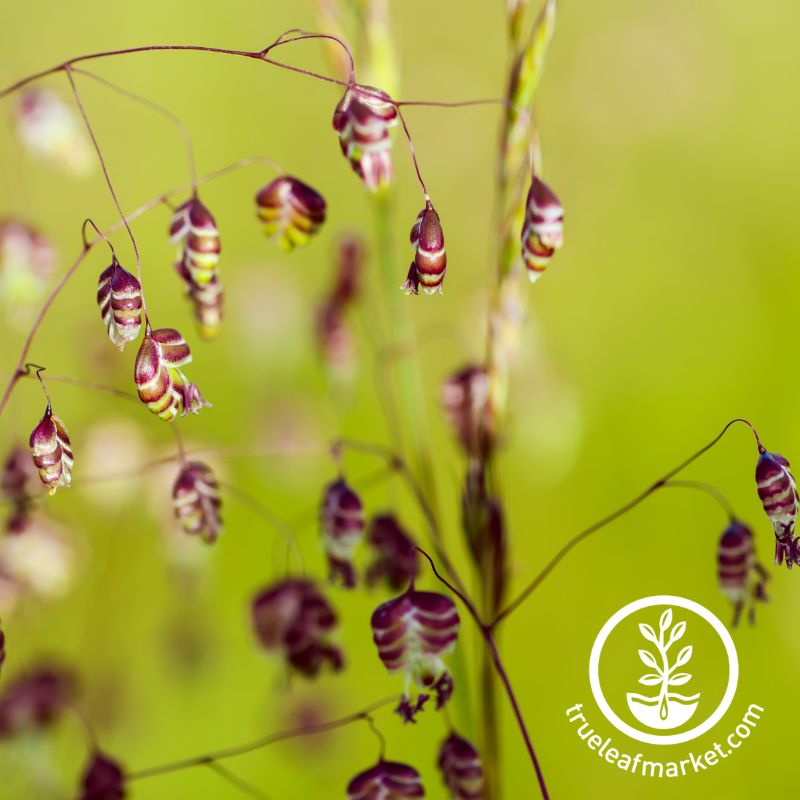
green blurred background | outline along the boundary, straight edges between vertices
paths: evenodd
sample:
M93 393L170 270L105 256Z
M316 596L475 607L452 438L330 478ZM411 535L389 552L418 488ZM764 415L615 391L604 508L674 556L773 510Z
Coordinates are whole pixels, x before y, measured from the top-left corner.
M766 2L563 2L538 104L546 174L567 209L566 246L536 287L512 390L510 433L501 466L512 545L513 587L520 588L572 534L625 501L740 415L753 420L768 447L792 457L800 445L791 357L796 341L795 218L799 113L788 90L800 69L796 37L800 7L790 0ZM252 594L287 569L279 534L233 496L225 499L225 534L213 549L179 537L167 506L175 467L152 469L148 476L81 488L82 479L129 469L175 449L171 432L139 406L63 385L50 387L76 450L75 487L47 501L46 514L62 527L75 561L70 590L48 599L25 598L4 621L9 651L4 680L44 655L75 666L83 677L83 705L105 748L133 770L233 744L303 721L341 716L402 688L379 664L370 639L369 614L387 593L331 590L349 669L311 683L293 678L256 648L246 612ZM329 222L313 245L286 258L262 238L251 196L272 174L257 166L209 184L202 192L221 229L229 314L221 339L209 346L188 335L196 359L188 371L215 408L180 424L190 446L298 447L342 434L389 441L376 386L375 299L383 290L371 246L362 304L351 319L359 344L358 374L349 390L333 387L314 350L313 309L331 281L338 235L353 230L373 242L371 204L341 155L329 122L340 92L334 87L240 58L155 53L97 62L93 70L170 107L192 130L201 174L251 154L269 155L320 189L329 202ZM661 493L577 549L503 629L500 643L554 797L792 797L791 764L784 762L796 728L795 676L800 655L794 620L800 601L795 575L771 568L770 605L760 607L757 625L735 630L742 672L738 694L717 732L732 730L753 701L766 708L762 723L736 757L702 775L661 782L624 774L588 753L566 721L565 709L581 701L590 720L612 733L591 700L586 667L595 633L615 610L637 597L667 592L697 600L728 621L728 603L716 587L715 551L725 517L706 496L678 490ZM462 566L457 501L463 463L439 408L440 382L454 369L480 356L493 242L491 220L497 109L409 109L408 116L423 171L445 228L450 263L444 296L407 298L421 342L416 355L423 371L428 416L446 537ZM312 5L306 2L62 3L29 0L0 8L0 76L3 84L79 53L151 43L187 43L257 50L289 27L318 28ZM392 5L394 40L400 60L402 98L452 100L498 96L505 87L504 3L406 2ZM126 210L187 179L180 139L164 120L86 80L81 90ZM6 126L1 132L0 212L31 218L58 243L61 272L79 252L79 223L89 214L104 228L116 219L99 173L81 182L25 157ZM350 776L374 763L377 745L364 724L277 746L228 763L237 773L278 798L341 797ZM108 256L98 247L59 299L30 352L54 373L130 388L134 347L119 357L105 339L94 301L96 279ZM296 525L308 571L323 571L315 514L322 486L335 472L324 452L295 452L282 456L211 457L224 478ZM24 742L0 744L0 798L69 797L85 758L81 731L66 717L53 731ZM686 475L716 483L755 529L762 560L771 560L772 537L754 488L755 448L747 431L736 429ZM135 224L154 324L192 329L165 237L170 211L159 208ZM433 763L446 720L429 711L411 728L385 710L376 716L392 757L418 766L430 797L445 796ZM236 797L237 791L200 767L135 784L130 795L138 800ZM346 466L370 513L391 506L421 539L425 528L411 500L396 482L369 483L377 463L353 457ZM402 139L395 137L397 263L408 261L407 231L422 204ZM508 708L501 698L507 797L537 798L531 768ZM25 438L43 411L39 389L24 381L0 423L3 446ZM322 47L310 42L280 53L294 64L329 71ZM23 338L18 324L1 329L0 366L9 375ZM475 723L454 703L453 715L463 734L476 737ZM473 631L465 621L464 651L469 665L478 651ZM116 236L123 264L133 264L127 240ZM685 749L707 750L714 731ZM670 757L645 746L646 757Z

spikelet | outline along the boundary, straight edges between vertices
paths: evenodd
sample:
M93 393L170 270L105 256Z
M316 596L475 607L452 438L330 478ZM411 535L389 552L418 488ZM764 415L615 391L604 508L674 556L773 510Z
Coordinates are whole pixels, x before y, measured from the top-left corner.
M368 542L375 555L374 559L367 572L367 584L372 585L383 579L390 588L396 591L407 587L414 579L418 572L418 555L414 541L402 527L393 514L378 515L371 521L368 533Z
M470 456L483 460L491 453L495 443L495 420L491 401L490 380L487 370L482 366L468 365L451 376L444 385L442 393L442 404L463 449Z
M341 150L368 190L376 192L388 186L393 178L393 167L391 149L390 128L398 124L397 110L386 93L380 90L364 86L353 86L348 88L336 108L333 119L333 127L339 136Z
M379 606L372 615L371 623L374 641L378 649L378 655L390 673L402 671L406 674L406 691L411 680L426 691L413 702L406 692L396 711L408 722L413 721L415 714L420 711L429 697L428 691L435 691L437 709L445 705L453 692L453 680L442 658L455 648L460 621L455 605L447 596L438 593L419 591L409 588L405 593Z
M220 513L221 503L218 483L210 467L201 462L191 461L182 468L173 486L172 494L174 513L187 534L198 535L209 544L215 542L222 529L222 522Z
M66 428L61 420L53 414L49 401L45 414L30 436L30 446L35 464L39 472L40 481L50 489L49 493L53 495L60 486L68 487L71 482L71 471L74 463L70 440Z
M253 626L262 646L269 651L276 651L284 657L291 668L307 677L315 677L327 662L337 672L344 666L341 650L330 642L329 637L337 625L337 616L325 598L312 582L304 579L287 579L265 589L254 598L251 608Z
M22 92L14 109L17 134L29 151L35 156L75 175L88 175L94 168L93 155L83 131L79 120L72 107L67 105L58 94L50 90L36 87Z
M755 601L767 601L765 585L768 576L765 569L756 561L753 535L749 527L735 519L726 527L719 541L717 559L718 576L720 587L734 607L733 626L737 624L742 611L750 603L750 622L754 621Z
M441 293L446 270L447 262L443 232L438 215L429 201L426 206L419 214L411 230L410 241L416 252L406 281L401 288L408 294L418 294L419 285L426 294Z
M165 328L147 332L137 355L134 376L139 398L154 414L167 421L173 421L178 415L197 414L201 408L211 406L202 397L197 387L186 378L180 368L192 361L190 349L181 335L177 330Z
M323 542L332 580L339 578L347 589L356 585L356 576L353 560L355 548L363 537L365 524L362 504L360 498L346 483L342 478L328 485L324 494L321 512Z
M306 245L319 230L326 218L326 204L324 198L315 190L295 177L283 175L270 182L257 193L256 200L258 217L264 223L264 231L267 237L276 240L282 249L288 252L297 247Z
M548 267L554 254L563 244L563 224L564 210L558 198L549 186L534 174L528 194L522 233L522 255L531 282L535 282Z
M22 533L27 527L30 520L32 501L28 489L29 480L33 477L30 458L26 451L21 446L14 446L5 460L0 476L0 493L10 507L10 512L5 523L5 531L10 534Z
M7 739L21 734L32 729L45 727L56 720L60 712L71 703L76 692L76 683L73 675L58 667L41 666L15 677L12 682L5 682L0 697L0 740Z
M424 797L424 792L421 776L413 767L401 763L381 760L377 765L360 773L351 780L347 788L347 794L348 800L402 800L406 798L417 798Z
M480 755L470 742L454 733L453 733L442 743L437 761L440 770L452 800L484 800L484 773Z
M176 271L183 281L188 299L192 304L197 332L205 340L215 339L219 335L224 314L224 291L219 274L215 274L209 282L201 286L194 282L183 261L176 261L175 266Z
M800 564L800 547L795 532L798 513L798 492L788 461L781 455L764 451L760 453L755 472L758 494L765 512L772 524L776 540L775 564L779 565L785 562L788 569L794 564Z
M126 343L133 341L138 337L142 320L142 297L141 286L137 278L123 268L114 255L111 265L100 274L97 295L97 300L102 318L107 328L110 341L122 351Z
M173 216L170 228L170 243L183 245L181 261L191 277L192 282L200 287L209 283L217 273L221 248L219 234L214 217L208 209L196 196L177 208Z
M121 765L116 761L96 751L92 756L83 776L81 784L82 792L77 800L122 800L125 796L125 776Z
M47 280L55 269L57 257L53 244L37 230L21 220L14 218L2 218L0 222L0 301L8 310L7 315L12 319L30 304L38 300L47 286Z

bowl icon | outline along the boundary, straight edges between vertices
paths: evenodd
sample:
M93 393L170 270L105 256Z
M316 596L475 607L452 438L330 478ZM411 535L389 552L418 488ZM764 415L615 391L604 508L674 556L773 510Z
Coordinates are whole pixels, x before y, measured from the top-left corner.
M697 708L700 695L685 696L677 693L669 693L663 696L651 697L635 693L627 693L627 699L628 707L636 719L647 727L662 730L668 730L680 727L691 719Z

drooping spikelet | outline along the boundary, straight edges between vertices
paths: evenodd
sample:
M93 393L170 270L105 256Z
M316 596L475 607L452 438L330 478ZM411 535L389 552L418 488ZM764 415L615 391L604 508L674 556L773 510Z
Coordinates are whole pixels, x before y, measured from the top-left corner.
M201 338L208 340L215 338L219 335L224 312L224 292L219 273L215 274L210 281L200 286L194 282L183 261L176 261L175 266L176 271L183 281L188 299L192 304L197 331Z
M759 456L755 474L758 493L764 509L772 525L776 539L775 561L778 565L785 562L789 569L794 564L800 564L800 549L795 531L798 514L798 492L788 461L781 455L764 451Z
M180 368L192 361L190 349L179 332L169 327L147 332L137 355L135 366L135 380L139 397L154 414L167 421L173 421L177 415L197 414L201 408L211 406L202 397L197 387L186 378Z
M476 749L470 742L452 732L449 737L442 742L437 762L450 796L451 800L484 800L484 772L480 756Z
M33 476L30 458L26 451L20 446L14 446L5 460L0 477L0 494L8 503L11 509L5 524L6 533L15 534L23 532L27 527L30 520L32 500L28 490L29 481Z
M122 767L118 762L103 754L94 752L82 778L80 800L122 800L125 796L125 777Z
M0 219L0 302L7 310L9 321L22 309L39 299L48 285L47 280L56 267L57 257L55 247L42 233L20 219L10 217Z
M58 667L42 666L18 676L11 682L6 682L0 695L0 740L9 738L35 728L42 728L53 722L72 700L77 686L73 675Z
M726 527L719 541L717 561L719 585L734 607L733 626L737 624L742 611L750 603L750 621L754 622L755 601L767 601L765 585L768 576L766 570L756 559L753 535L749 527L735 519Z
M221 248L219 232L214 217L208 209L197 197L193 197L175 211L170 228L170 243L183 245L181 260L195 285L202 286L210 282L217 273Z
M563 245L563 226L564 210L558 198L549 186L534 173L528 195L522 234L522 255L531 281L535 282L547 268L554 254Z
M337 267L333 283L318 307L315 317L315 332L319 351L325 363L335 376L347 378L351 377L355 366L355 344L346 320L347 311L358 296L364 259L364 248L359 238L348 236L341 240L337 249Z
M142 308L143 304L141 286L137 278L122 267L114 255L111 265L100 274L97 295L97 300L102 318L107 328L110 340L122 351L126 343L133 341L138 337L142 319Z
M467 455L484 460L493 448L495 436L494 414L491 401L491 390L489 374L483 366L468 365L451 376L444 385L442 393L442 404L460 443Z
M414 579L418 572L418 555L414 541L402 527L393 514L383 514L373 518L370 524L368 534L368 542L375 555L374 559L367 572L367 582L371 585L382 579L395 591L406 588Z
M351 588L356 585L356 575L353 560L355 549L363 537L365 524L362 504L360 498L347 484L343 479L338 479L327 486L324 495L321 512L323 542L329 566L331 579L341 578L344 587Z
M33 155L76 175L87 175L94 167L93 155L83 131L78 117L72 107L66 104L58 94L51 90L37 87L28 89L21 93L14 110L17 135Z
M372 615L371 625L379 656L389 672L403 671L406 676L406 692L397 711L407 721L413 721L414 716L431 696L423 692L414 703L407 693L408 684L412 681L427 692L435 691L437 709L445 705L453 692L453 680L442 658L454 649L457 638L460 620L455 605L447 596L432 592L417 591L410 587L405 593L379 606Z
M337 625L337 616L323 595L311 581L302 579L287 579L265 589L254 598L251 609L254 629L263 647L271 651L277 651L284 657L291 668L307 677L315 677L327 662L336 672L343 667L342 651L330 642L330 635Z
M377 191L389 185L393 178L390 129L398 123L397 110L386 93L371 87L352 86L348 88L336 108L333 119L333 127L339 135L341 150L368 190Z
M50 494L54 494L57 488L71 485L71 472L74 462L70 439L62 421L53 414L49 401L44 416L31 434L29 442L35 464L39 472L40 479L50 490Z
M275 179L260 190L256 196L257 211L259 218L264 224L264 232L268 237L276 240L282 249L288 252L297 247L306 245L324 223L326 215L326 204L324 198L314 189L298 179L288 175L284 175Z
M410 241L416 251L406 281L402 287L406 294L418 294L420 285L426 294L441 293L446 271L447 260L443 232L439 216L429 201L426 206L419 214L411 230Z
M377 765L360 773L351 780L347 788L348 800L402 800L406 798L415 798L424 797L424 792L421 776L413 767L402 763L381 760Z
M209 544L215 542L222 529L222 523L220 511L221 501L218 482L209 466L201 462L191 461L183 466L173 486L172 495L174 512L186 533L199 536Z

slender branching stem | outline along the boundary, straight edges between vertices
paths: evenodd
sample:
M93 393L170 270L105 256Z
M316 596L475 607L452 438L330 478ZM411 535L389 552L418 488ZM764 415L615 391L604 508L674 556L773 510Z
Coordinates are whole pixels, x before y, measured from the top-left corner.
M129 782L171 773L248 754L279 742L301 737L319 734L343 727L368 718L374 712L389 705L396 704L400 698L393 696L375 702L354 713L329 721L296 727L269 734L247 743L210 752L205 754L163 764L137 771L129 772L126 777Z
M130 239L135 257L138 278L141 289L142 299L142 309L146 327L150 329L141 271L141 259L137 243L129 222L124 213L115 190L102 152L77 88L71 66L67 66L65 71L77 105L90 137L104 176L108 189L123 225Z
M68 376L60 376L48 374L48 382L65 384L88 390L95 391L129 401L134 402L138 404L139 400L136 394L105 385L79 379ZM30 370L25 370L20 377L38 377L34 374L31 374Z
M285 542L288 552L294 551L297 560L300 573L304 574L305 570L303 557L296 532L290 524L255 497L247 492L228 482L221 481L220 486L268 524L282 536Z
M737 518L732 506L722 492L712 485L700 481L684 480L666 480L661 488L683 488L693 490L703 493L715 500L731 522L735 521Z
M397 107L398 116L400 120L405 135L408 142L412 161L418 181L422 189L425 198L426 204L430 205L430 197L425 183L422 177L413 142L405 117L399 107Z
M537 756L523 715L515 694L513 687L502 660L494 638L493 627L483 621L475 605L469 597L457 589L441 575L431 557L420 547L415 548L424 556L429 563L436 578L452 592L463 604L477 625L485 644L495 671L504 688L522 736L537 777L543 800L549 800L549 795L542 770Z
M523 604L524 602L541 584L571 550L590 536L618 519L639 505L665 484L716 445L733 425L740 423L746 425L754 435L759 451L763 452L764 448L753 425L745 419L735 418L726 424L720 433L712 440L668 472L631 500L576 535L564 545L544 568L526 587L522 592L499 613L491 623L493 629Z
M180 118L170 110L160 104L129 90L106 78L84 69L73 67L71 71L75 74L80 74L93 80L119 94L160 114L171 122L178 130L183 140L187 158L189 173L193 188L197 183L197 173L193 142L187 126Z
M214 761L207 764L210 769L216 773L232 786L236 788L244 794L257 800L269 800L268 796L255 786L241 778L234 773L228 768Z

